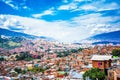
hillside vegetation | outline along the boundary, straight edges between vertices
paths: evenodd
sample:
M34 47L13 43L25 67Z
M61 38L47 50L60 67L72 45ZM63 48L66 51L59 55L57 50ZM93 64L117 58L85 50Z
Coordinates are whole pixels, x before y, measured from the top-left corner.
M8 38L1 38L0 36L0 48L11 49L13 49L17 47L21 47L22 46L21 41L24 39L16 37Z

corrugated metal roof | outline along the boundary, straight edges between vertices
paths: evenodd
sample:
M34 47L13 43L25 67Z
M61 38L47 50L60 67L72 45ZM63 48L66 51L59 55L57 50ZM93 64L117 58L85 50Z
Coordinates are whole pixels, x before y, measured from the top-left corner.
M108 60L112 59L112 55L93 55L91 59L92 60L100 60L105 61L103 60Z

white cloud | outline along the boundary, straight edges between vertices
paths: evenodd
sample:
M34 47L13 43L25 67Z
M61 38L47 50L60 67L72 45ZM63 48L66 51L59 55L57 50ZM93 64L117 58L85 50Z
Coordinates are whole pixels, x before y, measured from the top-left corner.
M82 10L89 11L93 10L91 11L99 11L110 10L119 9L120 8L119 4L118 4L115 2L105 3L105 0L100 0L96 1L90 0L73 0L72 2L68 4L62 5L59 7L58 6L58 10L67 10L78 11ZM85 4L81 5L81 2L86 2ZM92 3L89 3L85 1L89 1Z
M84 5L80 7L80 9L85 10L96 10L98 9L94 6L90 5Z
M2 28L10 29L11 28L17 31L22 31L26 28L24 26L20 24L20 22L16 19L8 16L0 15L0 23L1 21L0 26Z
M55 8L51 8L39 14L33 14L32 16L35 18L40 18L45 15L54 15L54 10L53 9Z
M64 3L68 3L68 0L63 0Z
M113 2L111 3L102 5L102 7L98 7L98 11L110 10L119 9L120 7L117 3Z
M9 19L13 18L17 20L22 24L20 25L24 25L25 28L24 32L30 34L40 36L46 36L54 38L60 41L66 41L70 42L74 40L73 39L75 40L76 38L79 39L78 35L83 35L77 31L81 29L79 28L69 27L71 24L68 23L70 22L62 21L48 22L43 20L39 20L30 18L15 16L10 15L6 15L8 16L4 15ZM6 26L0 26L0 27L8 29L8 27ZM81 32L83 32L82 29Z
M30 9L26 6L23 6L23 9Z
M19 8L17 4L11 0L1 0L4 2L8 5L14 9L18 10Z
M63 5L59 7L58 10L69 10L69 5Z
M120 18L116 18L120 16L113 17L111 16L106 17L102 17L101 14L97 13L93 14L92 14L81 16L80 16L73 18L69 21L57 21L49 22L44 20L40 20L31 18L16 16L10 15L3 15L8 19L11 21L11 17L13 22L13 23L17 21L19 21L21 25L23 25L25 29L23 30L25 34L26 33L39 36L44 36L51 37L57 40L67 42L79 41L79 40L89 37L89 36L97 34L111 31L120 30L119 26L120 24L120 23L114 24L110 22L112 22L117 20ZM6 26L2 26L3 28L7 28L8 29ZM3 18L2 19L3 21Z
M110 10L119 9L120 7L117 3L114 2L110 3L105 3L101 1L96 1L98 2L89 3L79 7L79 10L83 9L81 10L87 10L87 11L91 10L96 11L101 11Z
M108 32L120 30L120 28L114 28L116 29L112 28L106 28L108 29L104 28L94 28L91 32L91 34L99 34Z
M120 30L120 22L116 23L112 23L119 20L120 18L119 16L104 16L103 18L102 14L98 13L92 13L87 15L77 16L75 17L70 20L62 21L56 21L50 22L43 20L40 19L36 19L24 17L9 15L1 15L0 18L0 27L4 28L9 29L9 26L12 26L19 29L19 28L23 29L24 32L30 34L40 36L46 36L54 38L61 41L65 41L69 42L76 41L89 37L89 36L102 33L107 32L113 31ZM92 0L74 0L70 3L68 3L68 0L63 0L63 1L65 4L58 7L58 10L69 10L73 11L78 10L85 10L86 12L90 10L94 11L98 11L111 10L120 8L118 4L114 2L107 4L109 3L104 3L105 0L100 0L96 1ZM35 18L40 18L45 15L54 15L55 11L55 9L53 8L49 8L51 9L46 10L39 14L33 14L32 16ZM9 5L14 8L16 6L12 4L12 0L3 0ZM84 1L91 1L91 3L86 3L82 5L79 4ZM25 9L29 8L28 7L24 5L23 8ZM17 25L19 21L20 25ZM120 13L119 11L118 13ZM7 18L4 18L5 17Z
M23 0L23 2L19 4L17 3L13 0L0 0L2 1L11 7L16 10L25 9L29 10L31 9L24 4L26 4L26 0Z
M79 25L77 26L84 27L86 28L84 29L86 32L87 33L88 31L89 34L87 35L91 36L97 34L104 33L105 32L109 32L113 31L120 30L119 26L120 24L120 23L116 24L115 24L111 22L118 21L119 20L119 16L115 16L115 17L112 16L104 17L100 14L98 13L94 13L96 14L92 14L81 16L74 18L73 17L73 22L77 24Z
M64 5L59 6L58 9L59 10L70 10L74 11L83 9L87 9L87 10L92 8L94 7L90 5L84 6L83 6L80 8L79 9L81 1L82 2L91 1L93 0L73 0L69 3Z
M72 0L75 2L81 2L90 1L94 1L92 0Z
M75 0L73 1L80 2L85 1L83 0Z
M105 23L111 21L112 21L111 17L102 17L101 14L97 13L93 13L95 14L90 14L77 17L73 18L73 21L77 23L80 23L86 25L90 24L101 23L99 24Z
M77 3L72 2L70 3L65 5L61 5L58 9L59 10L72 10L77 9L78 5L77 7Z

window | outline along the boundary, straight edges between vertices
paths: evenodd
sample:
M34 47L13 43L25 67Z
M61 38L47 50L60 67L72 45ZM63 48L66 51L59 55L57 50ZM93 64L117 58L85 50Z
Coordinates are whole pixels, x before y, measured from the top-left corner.
M98 62L98 63L99 68L102 64L102 62Z
M114 75L110 72L109 75L110 76Z

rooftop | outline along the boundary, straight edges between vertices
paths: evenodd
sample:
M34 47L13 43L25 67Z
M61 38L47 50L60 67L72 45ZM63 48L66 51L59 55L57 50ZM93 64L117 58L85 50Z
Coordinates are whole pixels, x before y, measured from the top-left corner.
M93 55L91 59L92 60L100 60L105 61L103 60L108 60L112 59L112 55Z

